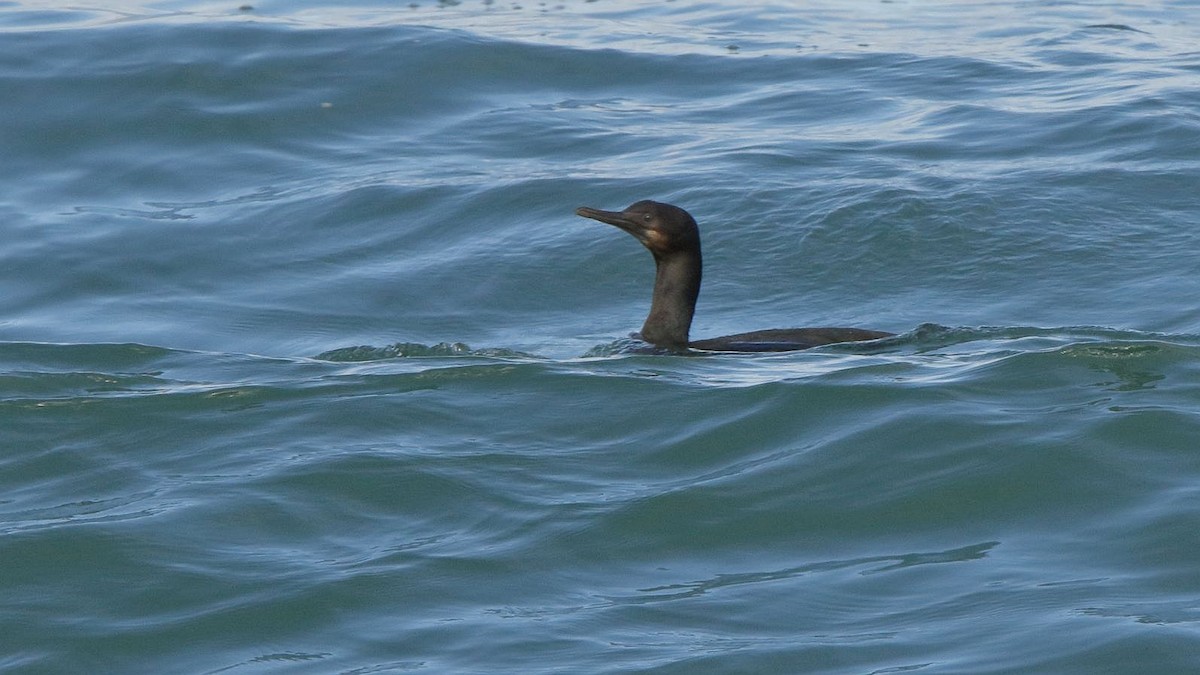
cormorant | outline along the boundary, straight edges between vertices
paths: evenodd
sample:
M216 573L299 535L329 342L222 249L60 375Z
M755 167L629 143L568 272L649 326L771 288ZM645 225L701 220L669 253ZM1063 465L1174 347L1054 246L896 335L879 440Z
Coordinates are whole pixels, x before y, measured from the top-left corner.
M889 337L893 333L853 328L804 328L763 330L693 341L689 341L689 332L701 283L702 260L699 230L694 218L680 207L643 199L618 212L581 207L575 211L578 215L616 226L634 236L652 253L656 264L656 277L650 311L638 336L647 342L663 348L680 351L690 348L709 351L766 352L801 350L832 343L863 341Z

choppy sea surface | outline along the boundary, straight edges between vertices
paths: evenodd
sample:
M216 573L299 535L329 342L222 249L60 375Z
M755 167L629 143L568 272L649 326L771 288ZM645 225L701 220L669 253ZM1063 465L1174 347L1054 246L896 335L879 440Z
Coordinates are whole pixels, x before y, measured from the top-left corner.
M706 2L630 0L344 2L110 2L101 5L0 1L0 671L19 673L1200 673L1200 6L1193 2ZM782 354L673 355L636 349L653 279L652 257L624 232L573 215L578 205L617 209L645 197L685 206L701 223L707 266L693 337L777 327L845 325L897 332L895 339Z

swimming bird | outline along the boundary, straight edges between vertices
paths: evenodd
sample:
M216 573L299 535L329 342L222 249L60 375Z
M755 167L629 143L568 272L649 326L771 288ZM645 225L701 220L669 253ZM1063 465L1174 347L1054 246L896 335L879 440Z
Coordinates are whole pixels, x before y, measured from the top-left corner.
M702 259L699 229L694 219L686 210L673 205L643 199L618 212L579 206L577 215L615 226L632 235L650 251L656 263L656 276L650 310L638 337L656 346L676 351L685 351L689 348L709 351L770 352L800 350L833 343L874 340L894 335L886 332L853 328L820 327L816 328L768 329L694 341L688 339L702 276Z

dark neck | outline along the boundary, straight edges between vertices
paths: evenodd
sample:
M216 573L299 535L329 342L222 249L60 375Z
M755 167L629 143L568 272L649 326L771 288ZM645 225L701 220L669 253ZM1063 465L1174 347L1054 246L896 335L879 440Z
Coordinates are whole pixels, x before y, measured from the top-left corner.
M651 308L641 331L642 338L650 343L671 348L687 348L689 332L700 288L702 272L702 258L698 245L694 251L677 251L661 256L656 256L656 277Z

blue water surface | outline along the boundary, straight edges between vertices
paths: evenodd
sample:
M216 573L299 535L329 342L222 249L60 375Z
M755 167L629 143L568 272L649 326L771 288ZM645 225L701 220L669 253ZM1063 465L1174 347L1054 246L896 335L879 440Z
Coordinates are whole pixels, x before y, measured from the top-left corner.
M113 2L102 8L21 0L0 3L0 615L0 670L7 672L1184 673L1200 670L1200 200L1200 6L1179 0L1144 3L867 1L796 3L621 0L382 2ZM633 337L648 308L654 261L628 234L573 214L578 205L617 209L644 197L682 205L700 221L707 267L692 336L699 338L761 328L846 325L898 333L885 341L779 354L648 354Z

